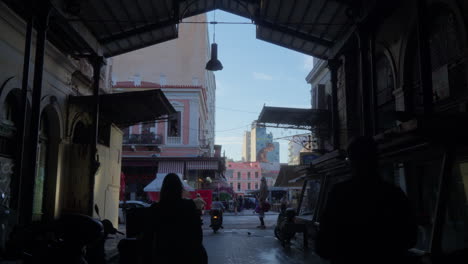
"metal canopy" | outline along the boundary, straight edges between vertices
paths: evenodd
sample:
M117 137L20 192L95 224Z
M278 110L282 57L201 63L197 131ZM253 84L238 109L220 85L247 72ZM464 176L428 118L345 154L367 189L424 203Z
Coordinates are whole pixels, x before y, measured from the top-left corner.
M311 129L325 123L328 123L329 119L329 110L309 109L296 108L274 107L264 106L258 118L257 123L264 126L271 127L287 128L304 129L310 130Z
M267 1L253 0L138 0L133 1L125 0L105 0L79 1L51 0L54 8L50 21L50 40L58 47L73 55L80 55L84 53L102 55L110 57L173 39L178 37L178 23L185 18L218 9L250 19L257 27L256 38L323 59L328 58L329 51L341 36L351 28L352 22L345 13L350 6L350 1L323 0ZM7 4L24 17L29 7L26 0L16 1L12 0L4 0Z
M143 122L152 121L160 119L164 116L174 114L176 111L165 96L163 92L158 89L153 90L106 94L100 95L100 114L102 118L119 126L126 126ZM92 105L93 101L93 96L70 96L70 103L81 105Z

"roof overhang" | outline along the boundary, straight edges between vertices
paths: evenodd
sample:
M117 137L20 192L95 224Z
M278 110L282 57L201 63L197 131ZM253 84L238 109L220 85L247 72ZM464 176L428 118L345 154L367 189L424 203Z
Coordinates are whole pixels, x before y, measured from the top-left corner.
M50 40L59 48L72 55L102 55L106 57L110 57L167 41L178 37L178 25L183 19L217 9L232 13L250 19L256 26L256 35L258 39L262 40L323 59L330 58L330 52L353 25L353 18L349 17L348 11L354 2L346 0L308 0L286 1L230 0L221 1L207 0L160 0L118 1L104 0L82 1L51 0L53 7L53 14L51 15L49 31ZM26 0L3 0L24 18L31 8Z
M257 120L257 124L268 127L288 128L299 129L311 130L313 128L323 124L328 124L329 120L329 110L315 109L292 108L278 107L274 107L264 106Z
M158 89L151 90L108 94L99 95L100 103L100 117L119 126L127 126L142 122L158 120L175 113L175 110L169 101L165 96L163 92ZM79 105L92 106L93 104L93 96L70 96L70 103Z

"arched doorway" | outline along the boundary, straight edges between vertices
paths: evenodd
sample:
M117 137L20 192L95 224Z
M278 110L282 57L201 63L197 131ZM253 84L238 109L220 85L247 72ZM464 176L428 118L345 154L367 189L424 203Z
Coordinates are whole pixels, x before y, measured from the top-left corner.
M60 120L58 114L53 106L47 106L43 111L41 115L40 130L38 147L37 168L34 182L33 207L32 217L33 221L46 220L53 219L57 208L56 195L58 171L58 164L60 136Z

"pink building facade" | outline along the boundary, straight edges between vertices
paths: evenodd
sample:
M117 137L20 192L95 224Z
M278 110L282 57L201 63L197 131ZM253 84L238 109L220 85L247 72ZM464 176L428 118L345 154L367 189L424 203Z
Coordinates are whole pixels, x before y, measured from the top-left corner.
M229 185L236 193L240 195L244 195L252 191L260 189L261 173L261 168L259 162L227 162L226 167L226 178Z
M153 122L140 123L123 129L123 145L124 143L123 157L187 157L212 156L213 153L206 137L206 119L208 119L205 89L201 86L191 85L161 85L157 83L149 82L142 82L138 83L127 81L115 83L113 87L115 92L141 91L151 89L161 89L172 105L177 112L177 114L165 120L156 120Z

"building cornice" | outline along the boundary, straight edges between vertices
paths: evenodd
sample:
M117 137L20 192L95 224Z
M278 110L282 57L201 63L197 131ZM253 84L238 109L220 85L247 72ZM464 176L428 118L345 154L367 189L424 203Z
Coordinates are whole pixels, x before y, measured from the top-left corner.
M324 60L318 60L317 64L315 64L313 68L306 77L305 79L307 83L311 83L322 71L322 70L328 66L328 62Z

